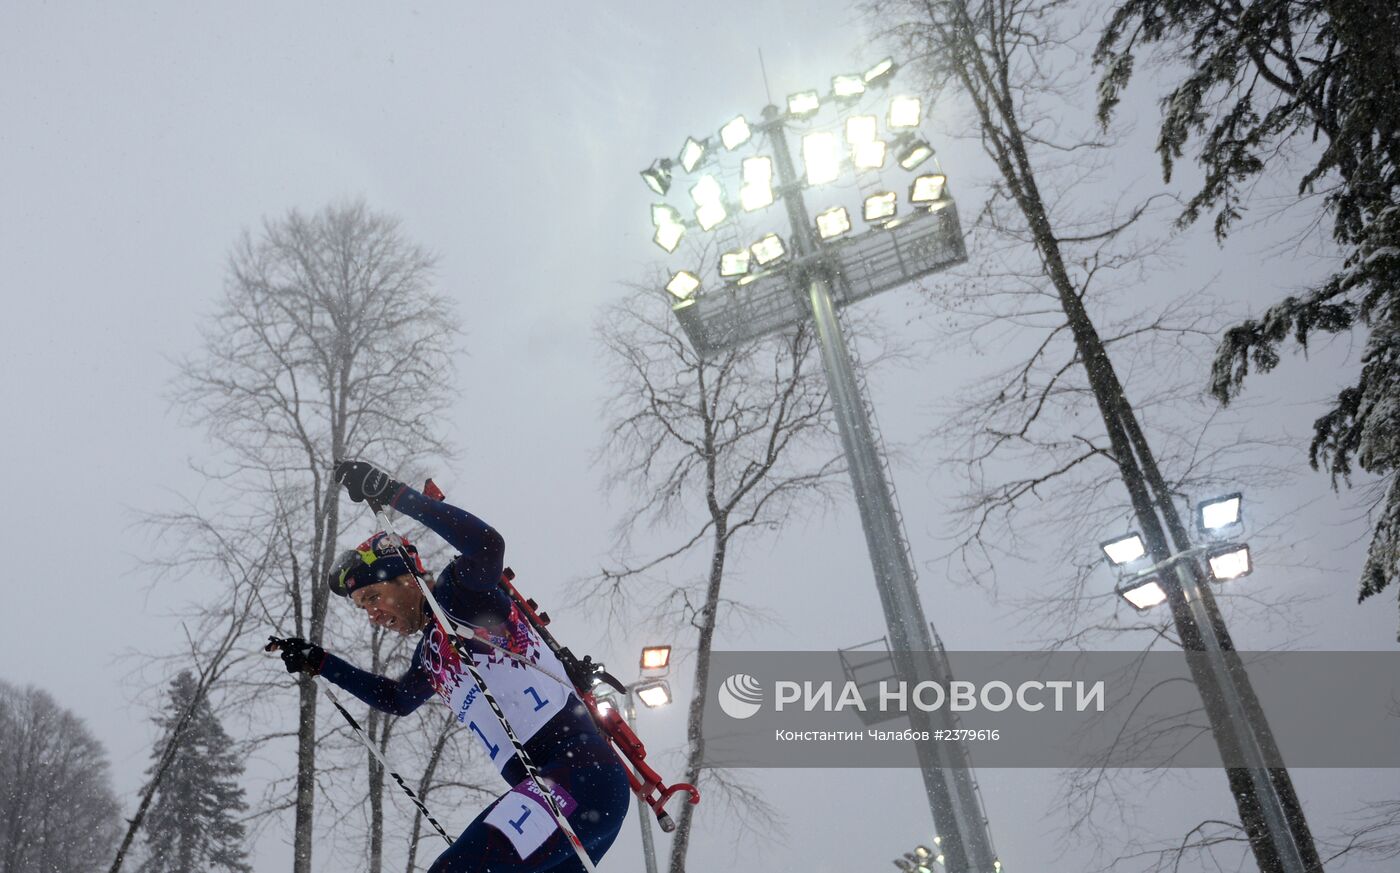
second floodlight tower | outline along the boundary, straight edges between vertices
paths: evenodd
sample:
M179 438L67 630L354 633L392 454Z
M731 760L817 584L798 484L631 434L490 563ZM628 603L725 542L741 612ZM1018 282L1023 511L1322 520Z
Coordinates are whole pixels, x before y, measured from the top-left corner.
M889 58L862 74L835 76L827 96L811 90L789 96L787 111L770 105L753 125L741 116L723 126L716 137L687 138L677 159L659 158L641 174L652 191L665 197L682 174L694 179L685 189L693 202L693 221L667 203L653 203L654 242L671 254L689 229L709 231L783 200L790 230L788 247L778 233L761 231L720 255L714 283L696 266L675 271L666 287L678 300L672 308L695 349L702 355L716 354L806 321L814 326L899 677L909 683L952 681L947 657L925 617L916 586L916 574L892 486L837 312L840 307L965 261L966 256L956 211L932 148L918 132L920 105L917 97L897 96L887 102L879 95L896 71ZM927 798L950 873L993 873L1000 870L967 750L960 742L915 743ZM866 229L858 234L847 205L836 203L811 217L804 192L838 179L849 164L862 195L857 211ZM723 185L704 168L761 136L771 148L771 155L744 158L737 198L728 197ZM957 727L948 712L916 710L909 715L913 730L930 733ZM787 136L789 124L809 127L802 141L803 173L799 174ZM912 175L908 188L888 189L885 167ZM834 129L822 129L816 115L828 104L838 109ZM884 114L885 137L880 135L880 119L869 110L876 102Z

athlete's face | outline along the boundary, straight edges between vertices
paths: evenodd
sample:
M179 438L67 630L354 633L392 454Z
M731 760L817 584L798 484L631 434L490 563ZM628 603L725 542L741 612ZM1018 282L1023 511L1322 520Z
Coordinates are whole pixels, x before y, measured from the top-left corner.
M391 580L366 586L352 592L351 597L355 604L365 611L370 622L375 625L405 635L410 635L421 630L426 620L423 611L423 596L413 576L406 574Z

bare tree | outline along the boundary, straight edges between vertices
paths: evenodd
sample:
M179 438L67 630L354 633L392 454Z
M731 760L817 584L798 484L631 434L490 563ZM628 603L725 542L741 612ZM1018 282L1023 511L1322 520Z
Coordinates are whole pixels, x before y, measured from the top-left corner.
M431 747L432 751L416 790L426 806L431 791L435 786L435 777L445 749L455 723L454 719L443 719L439 724L437 736ZM423 835L423 814L421 810L415 809L404 873L413 873L416 869L416 860L420 841Z
M229 540L241 533L276 533L239 547L277 557L260 592L268 612L291 632L320 644L326 631L328 591L324 583L342 530L337 491L328 475L335 459L369 453L399 467L447 450L433 422L450 385L452 343L458 331L448 300L432 288L434 256L403 238L397 221L355 202L332 206L310 216L294 211L241 238L230 257L225 295L203 328L203 351L182 363L174 403L224 451L210 476L226 485L247 524L229 523ZM316 780L317 696L311 676L298 681L293 870L310 873ZM284 686L267 670L263 685Z
M618 566L607 568L587 587L585 598L603 597L615 610L644 609L650 622L694 638L696 662L694 689L689 705L683 781L743 792L731 775L700 769L706 747L700 728L709 692L709 655L720 623L742 616L746 607L723 590L727 569L743 536L778 529L796 513L828 501L841 471L824 379L814 357L812 337L807 327L706 360L693 351L666 304L640 287L638 293L607 309L596 330L608 353L612 393L607 405L607 435L598 456L608 471L610 489L625 490L631 502L618 527ZM683 530L677 545L658 553L634 556L632 535L641 529ZM668 866L672 873L684 872L695 808L687 804L681 808ZM663 581L656 573L693 552L708 556L701 571L678 582ZM750 812L772 813L750 792L744 799Z
M1142 252L1117 253L1108 245L1125 237L1151 206L1146 202L1125 208L1084 201L1095 153L1106 145L1094 136L1080 137L1061 120L1073 116L1074 69L1081 67L1083 30L1069 21L1065 5L1057 0L873 0L865 6L886 37L897 43L932 96L954 88L971 106L978 138L998 171L983 219L1007 250L1025 252L1035 263L1034 273L987 276L1016 313L999 315L999 327L1038 327L1041 335L1030 344L1029 365L1012 374L982 424L983 438L973 446L971 460L984 469L1007 457L1034 465L1031 471L999 469L1006 482L979 485L984 516L1007 512L1055 486L1058 478L1092 465L1109 464L1123 488L1154 563L1162 564L1192 546L1177 504L1186 496L1174 488L1118 372L1125 334L1102 331L1103 307L1092 313L1089 292L1118 268L1140 261ZM1281 869L1249 770L1230 768L1225 772L1243 827L1260 869L1269 873ZM1240 747L1243 726L1230 718L1217 676L1193 662L1192 674L1210 718L1212 736L1225 753ZM1290 836L1310 870L1322 867L1288 772L1278 767L1265 775L1284 805ZM1161 574L1174 629L1183 649L1202 651L1205 641L1181 582L1171 571ZM1234 648L1198 561L1191 559L1176 563L1198 587L1210 630L1228 654ZM1079 402L1092 416L1067 433L1052 437L1048 412L1066 400ZM1229 656L1233 681L1253 714L1260 712L1243 669ZM1199 325L1153 321L1161 328L1200 332ZM1259 743L1277 758L1271 735L1260 729Z
M111 788L106 752L77 716L59 706L46 692L32 687L20 689L0 680L0 873L49 873L96 869L110 851L118 830L119 808Z
M140 801L113 859L108 873L118 873L156 795L184 746L185 734L197 712L210 704L211 691L227 672L245 660L248 654L234 648L258 619L259 584L267 578L267 554L242 561L219 529L195 512L177 512L147 516L147 523L162 535L180 535L180 544L171 559L152 561L158 579L192 571L211 572L222 582L226 595L218 605L196 611L196 636L186 632L189 650L170 659L181 672L194 665L191 692L181 711L170 721L161 752L153 764Z

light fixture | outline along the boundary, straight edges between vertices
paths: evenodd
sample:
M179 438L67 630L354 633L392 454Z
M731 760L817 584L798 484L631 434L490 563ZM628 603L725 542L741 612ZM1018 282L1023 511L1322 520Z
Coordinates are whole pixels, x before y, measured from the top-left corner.
M748 272L751 255L748 249L741 249L734 251L721 253L719 270L721 278L731 278L744 275Z
M657 708L671 703L671 695L668 684L665 680L658 680L634 686L633 692L638 699L649 708Z
M683 170L687 173L691 173L699 165L707 150L706 142L696 140L692 137L687 137L679 156L679 162Z
M1119 538L1103 542L1100 546L1110 563L1115 567L1121 567L1145 558L1147 553L1141 536L1135 532Z
M867 88L862 76L858 74L835 75L832 80L832 95L839 100L853 100L863 94Z
M878 123L876 117L872 115L859 115L848 118L845 125L845 134L848 143L854 146L875 141L878 135Z
M896 70L896 65L892 58L887 57L864 72L862 79L867 86L882 86L888 83Z
M1225 530L1242 524L1242 493L1236 493L1214 498L1200 502L1197 507L1197 525L1200 532L1207 535L1217 535Z
M898 159L900 166L906 170L913 170L935 154L933 149L926 141L918 140L912 143L901 152Z
M815 132L804 136L802 142L803 157L808 185L819 185L835 180L839 174L839 158L834 134L827 132Z
M912 203L932 203L942 200L946 183L946 176L942 174L926 174L918 177L912 182L909 198Z
M696 205L695 217L702 230L708 231L724 220L727 215L723 201L723 189L713 175L706 174L700 178L690 190L690 194Z
M668 668L671 651L671 645L661 645L643 647L640 660L640 669L645 670L660 670ZM747 252L743 253L747 256Z
M771 232L750 246L751 251L760 266L765 266L780 259L786 254L786 250L780 237Z
M653 241L666 252L674 253L685 230L681 217L677 210L667 204L652 204L652 221L656 231Z
M753 211L773 204L773 193L771 187L767 185L746 185L741 187L740 195L741 205L745 211Z
M788 114L795 118L802 118L813 114L820 108L820 99L817 91L811 90L793 94L788 97Z
M771 159L765 156L746 158L742 164L742 177L745 183L771 182L773 172Z
M683 270L675 273L665 287L668 292L679 299L684 300L690 297L700 286L700 279L692 272Z
M649 188L659 195L664 196L669 190L671 182L673 162L668 158L659 158L640 174Z
M865 198L863 205L863 217L866 222L883 221L895 215L897 207L897 197L894 191L873 194Z
M745 118L741 114L723 126L720 131L720 138L726 150L732 150L748 141L751 137L751 130Z
M742 164L742 172L743 184L740 191L740 200L742 208L746 211L751 211L768 206L775 201L771 182L773 170L771 158L760 156L745 159Z
M848 232L852 227L849 214L845 207L837 206L819 213L815 219L819 235L822 240L829 240Z
M871 142L863 143L854 146L852 152L852 162L857 169L868 170L881 169L886 161L887 147L886 142L879 140Z
M721 202L712 202L697 207L695 213L697 222L702 230L706 231L710 230L722 222L727 215L725 208Z
M680 238L686 231L686 225L680 224L665 224L657 228L657 232L651 236L651 241L661 247L668 254L676 251L676 246L680 246Z
M914 854L921 860L926 860L932 857L932 852L925 846L920 845L915 847Z
M1228 581L1248 575L1252 572L1252 563L1248 545L1233 544L1208 551L1208 561L1212 578L1218 581Z
M1167 595L1156 575L1144 578L1136 578L1122 584L1116 590L1118 594L1138 611L1143 612L1166 601Z
M891 129L910 128L917 127L920 120L921 102L918 97L900 95L892 98L887 119L887 124Z

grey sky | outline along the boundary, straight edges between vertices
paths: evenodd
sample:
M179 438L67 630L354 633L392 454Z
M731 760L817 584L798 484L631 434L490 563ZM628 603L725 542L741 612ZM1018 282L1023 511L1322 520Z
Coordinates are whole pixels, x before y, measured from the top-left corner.
M875 57L841 1L712 4L695 13L648 3L521 6L498 4L7 4L0 13L0 274L6 311L1 456L7 468L5 527L33 560L13 562L0 617L0 677L39 684L84 716L112 754L118 791L138 788L151 736L130 650L176 651L183 637L168 612L211 591L198 578L148 591L132 509L165 509L200 486L186 462L208 457L205 441L164 400L173 358L197 347L196 327L221 287L225 255L240 230L285 211L363 195L372 207L400 215L406 235L441 254L440 285L457 302L466 333L459 377L465 403L441 411L461 458L437 478L452 495L502 529L525 587L545 603L563 600L566 583L597 566L608 548L610 518L590 456L599 439L600 370L590 328L601 305L622 293L618 283L659 262L637 171L655 156L766 102L756 49L761 45L776 98ZM856 517L847 507L743 553L732 583L757 604L783 612L783 626L721 640L728 648L832 648L884 633ZM928 831L915 773L762 773L769 800L790 811L787 842L771 844L764 859L812 872L878 869ZM1316 474L1270 496L1270 515L1305 506L1297 529L1314 531L1305 556L1326 571L1262 568L1251 579L1288 597L1311 595L1304 647L1379 648L1393 645L1394 605L1353 603L1363 528ZM1187 235L1180 277L1207 282L1239 311L1254 309L1318 265L1269 250L1287 226L1257 226L1222 254L1202 231ZM995 839L1010 870L1042 869L1054 783L1046 773L981 772ZM951 649L1025 646L1004 610L980 590L952 586L924 571L925 608ZM925 367L884 375L874 388L887 438L910 445L931 426L931 406L971 361L944 350ZM1344 341L1249 386L1266 420L1301 433L1349 361ZM896 475L917 558L933 556L950 479L919 449ZM1323 819L1396 786L1394 774L1298 774L1301 793ZM561 638L629 665L647 634L615 629L608 648L587 620L555 612ZM712 815L692 851L696 870L730 865L736 840L763 841ZM950 142L936 117L927 127L953 180L985 178L990 168L973 144ZM680 707L644 715L643 736L661 752L680 744ZM1236 624L1240 647L1279 646L1295 638L1282 624ZM871 304L897 330L927 304L910 290ZM640 870L635 825L628 825L603 869ZM1144 148L1124 158L1124 178L1154 180L1156 162ZM279 869L288 852L272 835L258 847L259 869ZM1224 780L1204 779L1207 804L1226 807ZM459 828L476 811L442 811ZM1139 292L1171 293L1172 281ZM964 215L976 199L964 184Z

